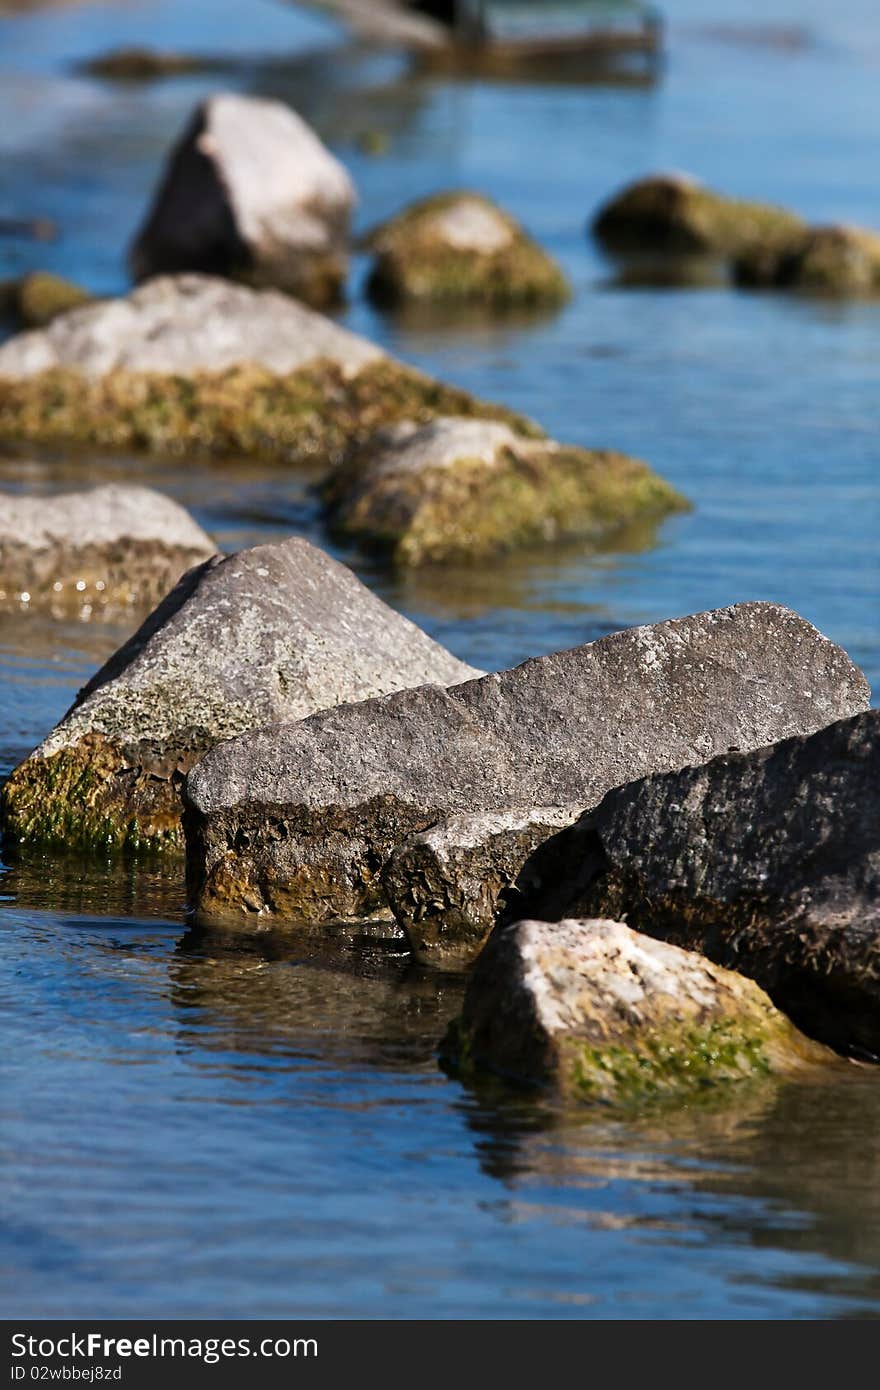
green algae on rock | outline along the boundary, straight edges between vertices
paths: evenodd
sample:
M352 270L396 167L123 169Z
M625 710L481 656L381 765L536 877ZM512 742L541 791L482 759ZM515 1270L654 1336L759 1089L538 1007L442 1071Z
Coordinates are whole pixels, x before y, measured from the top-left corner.
M326 487L331 521L337 532L382 550L403 567L453 559L480 560L494 553L575 536L600 542L635 521L654 520L689 507L685 499L641 462L615 452L560 445L550 440L527 440L497 420L440 417L423 426L411 421L387 428L353 451Z
M385 424L412 419L424 422L444 413L505 419L516 429L539 436L539 428L514 412L477 401L466 392L441 383L387 356L379 348L277 291L256 291L209 276L161 276L124 298L89 305L65 315L43 331L20 334L0 347L0 431L6 438L49 444L73 443L108 449L141 448L172 454L197 452L275 457L292 464L332 466L339 463L350 446Z
M0 795L0 816L7 839L14 845L43 843L66 848L182 848L180 791L186 771L218 741L282 720L297 720L321 708L433 681L457 682L478 674L372 595L350 571L301 538L258 547L224 559L220 555L189 571L131 638L84 687L73 706L44 742L11 774Z
M36 329L45 327L57 317L92 301L93 296L76 284L50 272L32 271L17 280L9 280L0 284L0 316L25 329Z
M523 921L495 931L480 957L465 998L462 1015L450 1028L443 1049L448 1060L466 1075L485 1068L522 1084L550 1086L574 1100L632 1105L667 1098L682 1099L702 1090L772 1076L792 1076L818 1066L841 1065L827 1049L803 1037L754 982L678 947L646 937L617 921L592 919L555 922Z
M499 308L518 305L563 303L570 292L565 276L553 259L527 235L516 221L487 198L464 190L434 195L419 201L371 232L365 243L376 257L367 288L376 300L391 303L402 301L443 302L480 302Z
M75 493L33 497L0 493L0 608L28 606L62 616L73 613L86 616L99 609L153 605L166 595L185 571L215 554L216 546L184 509L165 496L147 488L114 484Z
M779 244L753 248L737 258L733 269L736 282L746 287L788 289L803 293L846 297L874 296L880 294L880 234L863 228L844 226L831 226L806 229Z
M593 222L593 232L607 250L624 255L645 254L686 257L696 255L734 257L758 247L777 244L804 230L803 220L787 210L775 206L722 196L683 174L649 176L626 187L601 207Z

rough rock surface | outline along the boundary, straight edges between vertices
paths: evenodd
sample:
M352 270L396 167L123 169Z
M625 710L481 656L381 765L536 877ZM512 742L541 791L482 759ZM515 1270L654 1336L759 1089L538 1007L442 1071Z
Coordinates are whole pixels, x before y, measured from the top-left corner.
M108 485L77 493L35 497L0 494L0 605L24 603L62 609L159 602L185 571L215 554L216 546L184 509L162 494L143 487Z
M563 302L570 292L564 274L551 257L529 237L520 225L489 199L466 191L455 191L420 200L373 231L366 241L375 258L368 285L369 293L382 302L414 301L429 302L481 302L501 307L514 304Z
M276 545L263 545L191 570L132 637L87 684L70 711L44 742L12 774L3 791L2 807L7 834L15 841L45 841L67 846L97 844L176 846L180 843L180 789L186 770L216 741L275 722L300 719L316 710L429 681L456 682L476 674L373 595L344 567L304 540L296 538Z
M467 965L477 957L494 925L501 906L511 912L521 895L538 895L545 886L545 875L562 867L535 852L576 820L582 807L544 807L451 817L411 837L392 853L381 872L384 895L399 925L403 928L413 954L420 960L445 968Z
M684 499L645 464L620 453L566 446L547 440L527 440L500 421L443 417L424 425L407 422L385 428L356 449L329 482L328 493L331 522L338 532L386 552L395 563L403 566L457 559L478 561L493 553L578 535L601 542L631 524L659 520L663 515L687 508Z
M789 238L781 245L754 248L737 259L733 270L738 283L748 287L790 289L806 293L837 295L868 296L880 294L880 235L863 229L844 226L812 228Z
M254 284L282 289L320 307L336 300L347 271L347 247L350 219L357 198L350 177L303 119L282 102L222 93L201 103L172 153L151 209L130 253L131 267L136 280L173 272L198 271L240 278Z
M448 816L544 805L596 805L608 789L640 776L705 760L731 748L754 748L797 732L811 731L868 705L868 683L847 656L796 614L772 604L751 603L624 632L447 690L430 686L324 713L299 723L247 735L214 748L188 776L186 829L190 895L205 914L261 914L326 920L388 913L380 873L391 852L407 838Z
M880 1058L880 711L869 710L806 737L793 738L754 752L719 757L701 767L649 778L610 792L597 810L568 833L568 872L554 893L554 910L625 913L642 931L702 950L712 959L752 976L804 1031L845 1052Z
M790 1075L816 1065L834 1063L833 1054L799 1034L754 982L711 963L695 953L646 937L615 920L589 919L550 923L526 920L495 932L479 961L466 995L462 1015L446 1037L445 1052L465 1071L486 1067L526 1084L551 1084L570 1096L589 1101L636 1102L774 1074Z
M279 455L290 462L340 462L347 448L385 424L406 418L426 421L440 414L495 415L537 435L537 428L511 412L490 407L392 360L370 343L278 291L257 291L217 278L188 274L157 278L126 297L74 310L43 331L20 334L0 347L0 431L9 438L94 445L107 448L146 447L164 452Z
M654 175L628 185L601 208L593 221L594 234L609 251L626 254L705 255L736 256L759 246L771 245L804 230L804 223L796 215L774 206L723 197L685 175Z

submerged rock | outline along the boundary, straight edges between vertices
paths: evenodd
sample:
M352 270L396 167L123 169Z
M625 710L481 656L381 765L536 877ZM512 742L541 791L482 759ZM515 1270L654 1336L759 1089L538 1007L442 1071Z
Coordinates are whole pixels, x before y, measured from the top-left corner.
M710 958L752 976L805 1032L843 1051L880 1059L880 711L870 709L806 737L796 737L756 751L719 757L701 767L651 777L610 792L597 810L568 832L567 869L552 897L564 912L624 912L647 933L704 951Z
M400 301L479 302L497 306L563 302L571 292L564 274L551 257L529 237L520 225L490 200L474 193L458 191L436 195L420 200L372 232L366 244L376 257L367 287L374 298L391 303Z
M91 302L93 297L86 291L72 282L46 271L32 271L17 280L7 281L0 285L0 313L17 326L25 328L42 328L64 313Z
M776 1075L791 1075L834 1060L833 1054L802 1036L751 980L712 964L697 954L646 937L616 921L591 919L554 922L522 921L494 933L480 959L466 995L462 1015L448 1033L443 1051L464 1072L487 1068L521 1083L552 1086L571 1098L627 1104L670 1096L677 1098L708 1087Z
M12 773L1 795L6 836L17 842L47 842L67 847L96 845L176 847L180 844L180 791L186 770L217 741L276 722L294 720L342 701L354 701L428 681L456 682L476 673L375 597L344 567L304 540L296 538L279 544L258 546L225 559L218 556L188 573L139 629L82 690L72 708L46 740Z
M110 485L76 493L34 497L0 494L0 605L25 604L63 610L113 605L155 603L169 591L185 571L216 553L216 546L183 508L161 494L143 487Z
M600 209L593 222L595 236L611 252L626 254L660 254L686 257L699 254L729 257L749 252L754 248L775 244L804 230L804 223L796 215L775 206L729 198L713 192L691 178L678 174L649 176L624 188Z
M596 805L608 789L653 771L700 762L732 747L752 749L793 733L810 731L867 706L868 684L847 656L796 614L772 604L751 603L624 632L447 690L430 685L246 735L218 746L193 769L187 783L187 857L191 898L204 913L243 918L252 913L321 921L389 913L380 873L389 857L406 839L451 815L493 812L526 806Z
M496 416L524 431L539 434L537 427L503 408L490 406L388 358L379 348L277 291L257 291L199 274L157 278L125 298L100 302L66 314L43 331L20 334L0 347L0 431L7 437L46 443L74 443L115 449L144 447L163 452L270 455L295 463L339 463L350 446L385 424L410 419L426 421L440 414Z
M616 452L564 446L548 440L527 440L499 421L443 417L423 426L410 421L389 427L353 450L328 487L331 520L338 532L387 552L396 564L412 565L453 559L480 560L493 553L578 535L598 542L631 524L687 509L687 502L644 463Z
M170 158L149 214L132 247L129 261L135 280L172 272L195 271L230 276L255 285L279 288L319 307L336 301L346 275L349 226L356 195L348 173L296 112L280 102L224 93L210 98L198 107Z
M143 46L129 46L111 50L80 64L80 70L90 75L122 82L150 81L162 77L187 75L210 71L219 65L217 61L195 55L155 49Z
M534 853L576 819L582 807L544 807L469 815L454 816L410 837L391 854L382 871L382 885L389 907L406 934L412 953L419 959L444 968L469 964L479 953L493 928L502 903L506 909L522 895L541 893L546 872L554 873L552 858L542 858Z
M789 289L809 293L861 296L880 294L880 235L864 229L844 226L811 228L787 239L783 244L754 249L740 256L735 263L734 272L737 282L747 287Z

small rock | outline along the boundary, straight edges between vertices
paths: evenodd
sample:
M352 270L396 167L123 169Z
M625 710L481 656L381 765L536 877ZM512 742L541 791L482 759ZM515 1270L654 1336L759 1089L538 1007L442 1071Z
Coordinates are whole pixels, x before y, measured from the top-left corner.
M600 209L593 222L594 234L609 251L622 254L645 253L684 256L698 254L732 257L781 241L804 230L804 222L794 214L774 206L723 197L684 175L652 175L627 186Z
M732 747L748 749L815 728L867 707L868 683L847 656L796 614L773 604L751 603L624 632L447 690L426 686L245 735L214 748L189 775L186 794L188 872L193 901L204 914L241 918L248 913L316 921L389 915L381 879L382 865L407 838L452 815L503 811L523 806L597 805L607 790L651 772L699 763Z
M465 998L462 1015L447 1035L444 1051L464 1072L487 1068L522 1084L550 1085L572 1099L630 1104L671 1096L680 1099L696 1090L775 1075L789 1076L836 1060L830 1052L802 1036L752 981L709 962L697 954L646 937L616 921L590 919L555 922L523 921L495 932L479 960Z
M10 306L13 314L23 328L34 329L44 328L57 318L73 309L92 302L93 296L79 286L63 278L46 271L33 271L14 284L15 292Z
M567 869L553 895L564 911L626 913L643 931L696 949L753 977L804 1031L843 1052L880 1059L880 711L870 709L807 736L795 737L755 751L719 757L702 766L648 778L610 792L598 809L568 833Z
M576 536L602 542L632 523L658 520L666 514L687 509L687 502L645 464L620 453L560 445L550 440L527 440L499 421L443 417L426 425L404 422L387 428L353 451L327 487L331 523L339 533L386 552L395 564L406 566L455 559L478 561L494 553Z
M67 313L44 330L20 334L0 346L0 433L19 440L120 449L147 447L165 453L275 456L297 464L338 464L351 446L385 424L402 419L429 420L442 413L501 417L523 432L541 434L535 425L505 408L488 406L395 361L372 344L277 291L256 291L208 276L182 275L157 278L125 298L104 301Z
M15 842L46 842L59 845L175 848L180 845L180 790L186 770L219 740L277 722L295 720L335 703L360 700L427 681L456 682L477 674L370 593L350 571L301 538L259 546L224 559L217 556L187 574L133 636L88 683L58 727L8 778L0 803L7 836Z
M502 904L507 910L523 893L529 895L541 892L543 871L553 871L552 862L543 860L534 852L577 819L579 807L548 807L451 817L411 837L392 853L381 872L385 897L416 958L446 969L467 965L477 957L492 929ZM524 883L521 874L527 862L530 866Z
M794 236L781 245L753 249L738 258L733 269L737 283L747 287L790 289L802 292L833 295L870 296L880 293L880 235L860 228L833 226L811 229Z
M183 508L159 493L143 487L110 485L78 493L33 497L0 494L0 606L27 604L66 611L87 607L155 603L169 591L185 571L216 553L216 546Z
M369 234L366 244L376 257L368 284L369 292L380 301L482 302L496 306L564 301L571 291L560 268L525 232L516 221L487 198L468 192L450 192L422 199Z
M212 70L218 65L211 60L198 56L158 50L142 46L132 46L111 50L82 64L80 70L90 75L117 81L150 81L162 77L188 75Z
M194 271L230 276L255 285L279 288L319 307L335 302L346 276L349 226L356 195L348 174L296 112L280 102L224 93L201 103L172 153L148 216L131 249L131 270L136 281L171 272Z

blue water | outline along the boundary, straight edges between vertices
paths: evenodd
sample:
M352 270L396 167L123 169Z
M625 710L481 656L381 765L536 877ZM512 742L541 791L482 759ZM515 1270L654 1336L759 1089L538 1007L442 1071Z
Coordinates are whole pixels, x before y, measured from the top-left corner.
M246 948L187 934L180 875L46 860L7 868L0 880L2 1235L7 1314L187 1316L828 1317L880 1309L880 1090L869 1072L834 1091L806 1086L760 1089L730 1106L622 1122L493 1091L468 1092L438 1069L434 1048L460 998L461 982L417 972L392 940L272 942ZM878 419L880 304L838 304L729 290L624 290L584 233L589 214L621 182L654 168L684 168L727 192L785 202L816 220L846 219L880 227L875 138L880 120L880 24L872 0L668 0L669 59L656 86L457 82L415 75L396 56L341 49L333 23L271 0L109 0L0 20L0 216L52 216L63 234L51 245L0 240L0 277L37 265L56 269L103 293L125 288L124 255L166 151L196 99L219 85L282 96L310 118L355 175L362 227L430 189L468 184L498 197L563 261L576 292L560 314L502 323L422 323L379 315L362 298L364 264L356 260L344 321L432 372L533 414L557 437L641 454L693 500L694 511L664 526L652 547L596 556L572 545L471 570L395 579L357 553L340 552L371 585L469 661L498 667L626 625L759 596L791 604L847 648L880 690ZM206 465L0 453L0 486L36 491L126 475L156 484L186 503L227 549L297 529L322 539L305 478L236 461ZM55 624L28 615L0 618L0 773L15 764L58 719L78 687L126 634L108 623ZM122 43L143 42L237 59L222 75L122 87L78 76L75 61ZM381 159L362 153L363 135L380 131L388 141Z

